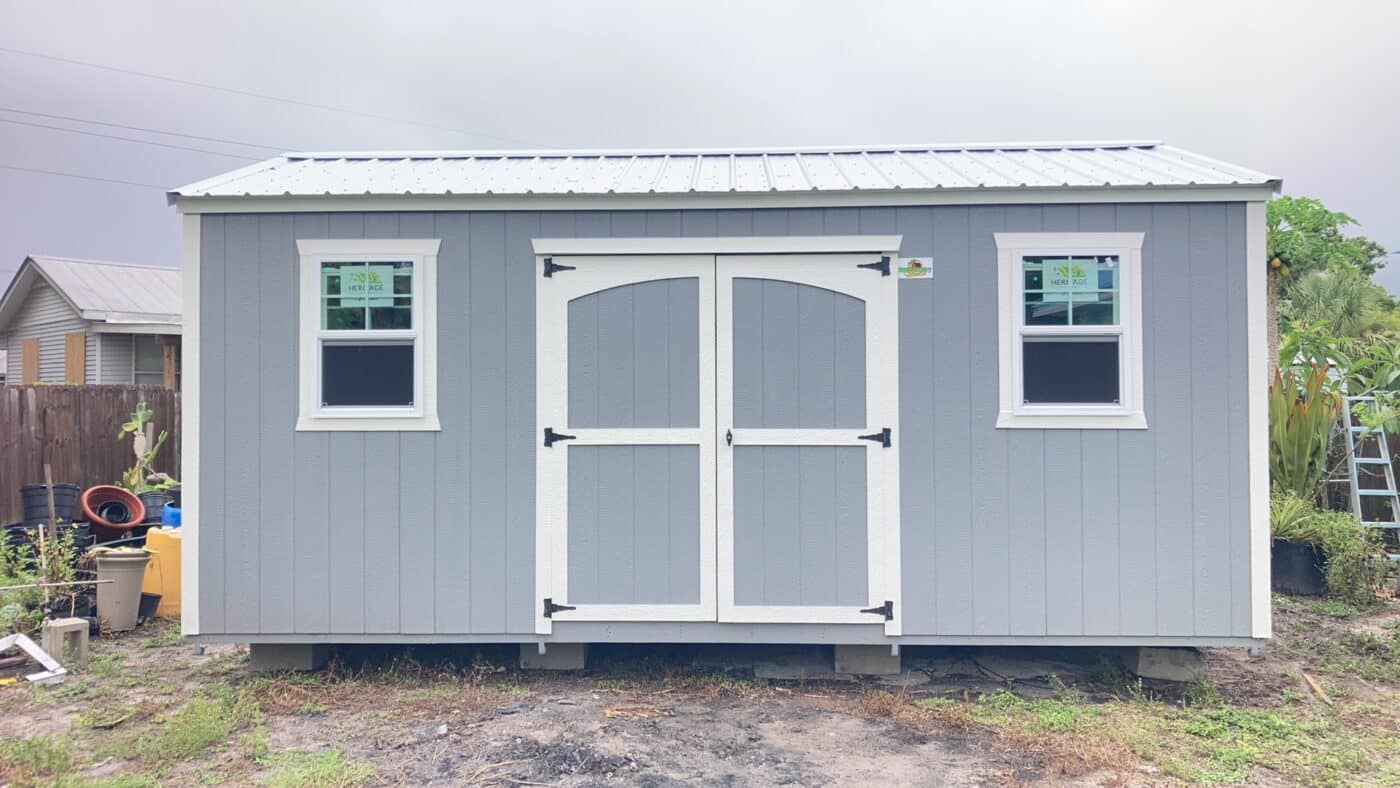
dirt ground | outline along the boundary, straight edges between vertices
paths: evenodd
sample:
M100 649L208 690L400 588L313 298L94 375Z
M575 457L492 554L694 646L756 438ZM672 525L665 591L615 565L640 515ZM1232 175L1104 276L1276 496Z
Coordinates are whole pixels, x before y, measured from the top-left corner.
M1276 640L1258 658L1236 650L1207 650L1203 680L1187 685L1144 682L1124 674L1117 652L1075 650L906 649L904 676L891 681L838 681L823 674L820 652L753 649L595 648L587 671L571 673L524 672L510 667L512 650L346 648L322 673L257 676L248 671L246 648L227 646L195 650L169 621L95 642L92 663L59 686L0 685L0 785L270 784L283 786L416 785L1139 785L1211 783L1400 785L1400 606L1391 601L1364 612L1325 602L1280 597L1275 600ZM808 679L764 678L805 659L815 666Z

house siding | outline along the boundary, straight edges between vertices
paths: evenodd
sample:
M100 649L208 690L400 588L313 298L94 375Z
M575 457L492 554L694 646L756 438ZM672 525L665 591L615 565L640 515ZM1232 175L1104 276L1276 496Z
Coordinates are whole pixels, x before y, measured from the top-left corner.
M35 283L6 332L6 343L8 359L7 382L18 385L22 379L22 345L25 340L37 337L40 341L40 380L46 382L62 382L65 378L65 334L85 330L87 325L78 313L45 281Z
M447 212L205 215L201 221L201 281L199 618L201 634L332 641L392 636L448 640L532 637L535 611L535 270L531 238L902 233L902 255L932 258L933 280L899 283L901 521L904 634L949 642L1180 643L1251 637L1245 222L1244 203L1151 204L579 212ZM1143 231L1145 400L1148 430L997 430L997 255L992 233L1002 231ZM439 433L296 433L296 238L441 237L438 271ZM876 627L706 624L557 624L554 638L854 642L883 640Z
M94 334L89 336L92 347L101 342L101 384L131 384L133 380L133 334ZM90 359L90 368L95 370L99 367L96 359ZM91 382L97 382L95 372L89 376Z

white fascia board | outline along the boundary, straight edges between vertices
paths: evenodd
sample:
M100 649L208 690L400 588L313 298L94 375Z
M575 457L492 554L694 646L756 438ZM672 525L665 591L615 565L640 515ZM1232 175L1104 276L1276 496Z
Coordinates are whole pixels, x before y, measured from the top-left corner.
M532 240L535 255L579 256L594 255L713 254L769 254L895 252L900 248L902 235L813 236L642 238L537 238Z
M182 334L182 326L178 323L124 323L96 322L91 326L92 332L100 334L148 334L178 336Z
M182 213L261 213L490 210L494 211L731 209L983 205L1230 202L1267 201L1275 196L1277 186L1266 185L1181 186L927 189L919 190L802 191L793 192L564 195L445 195L441 194L361 196L336 195L308 196L175 196L175 207Z

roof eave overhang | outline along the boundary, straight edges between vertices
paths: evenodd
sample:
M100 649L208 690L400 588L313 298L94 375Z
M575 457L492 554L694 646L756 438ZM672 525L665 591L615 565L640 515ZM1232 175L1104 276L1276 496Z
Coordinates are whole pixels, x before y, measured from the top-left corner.
M947 188L811 191L553 194L218 195L169 193L170 202L184 214L224 213L324 212L418 210L597 210L888 207L918 205L954 205L1149 202L1232 202L1267 201L1280 191L1281 180L1252 183L1171 185Z

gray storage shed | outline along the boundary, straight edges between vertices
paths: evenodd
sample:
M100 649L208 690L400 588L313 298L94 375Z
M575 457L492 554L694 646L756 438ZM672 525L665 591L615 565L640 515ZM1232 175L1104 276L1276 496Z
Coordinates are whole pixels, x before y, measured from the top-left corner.
M267 644L520 642L525 649L594 642L818 643L889 648L900 644L1255 645L1269 636L1264 210L1278 179L1153 142L745 150L290 154L172 191L169 199L184 214L185 631L206 640Z

